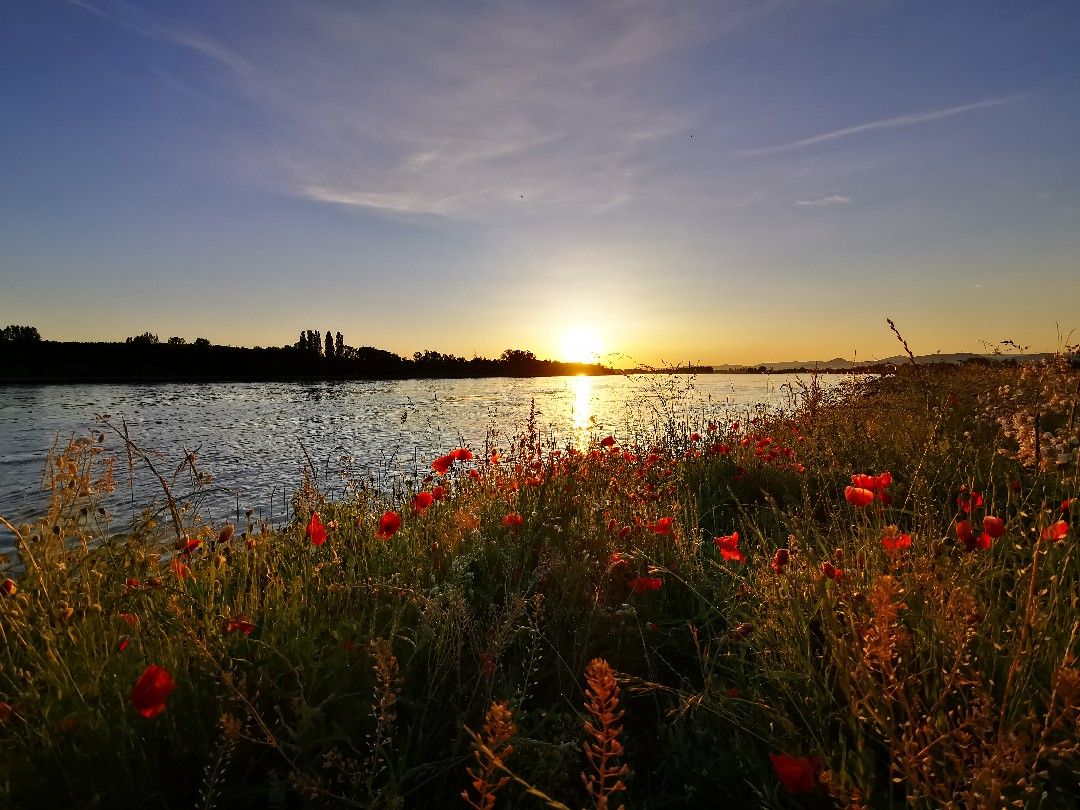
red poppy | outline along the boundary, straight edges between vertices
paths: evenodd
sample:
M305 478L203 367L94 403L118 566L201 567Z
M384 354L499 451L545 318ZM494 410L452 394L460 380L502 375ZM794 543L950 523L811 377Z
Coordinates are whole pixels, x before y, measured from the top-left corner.
M992 546L993 537L986 532L981 532L974 540L968 549L969 551L977 548L981 550L987 550Z
M739 562L745 562L745 558L742 552L738 548L739 535L737 531L732 534L727 536L715 537L714 542L720 552L721 556L726 560L733 560Z
M181 550L181 554L186 557L189 556L197 549L201 542L199 539L188 539Z
M1064 513L1069 511L1073 502L1076 499L1071 499L1065 498L1061 503L1060 507L1060 511Z
M973 535L971 524L969 520L956 520L955 532L958 539L967 546L970 546Z
M774 557L771 563L771 566L778 575L788 563L791 554L787 548L780 548L775 551Z
M255 629L255 625L243 617L232 619L226 619L223 623L223 634L228 635L234 632L239 632L248 637Z
M450 469L455 459L453 455L444 455L435 459L432 463L432 467L439 476L444 476Z
M701 440L701 436L699 432L694 432L690 434L689 439L692 442L697 442Z
M871 489L853 486L849 486L845 488L844 496L846 501L857 507L862 507L866 506L872 502L874 498L874 493Z
M803 757L795 757L785 753L775 754L770 752L769 756L775 773L785 790L791 794L810 792L815 790L817 781L816 770L811 761Z
M629 565L628 561L624 559L621 553L616 551L611 554L608 559L608 571L610 572L618 570L629 570Z
M470 479L476 480L480 480L481 476L478 470L474 469L470 469L467 474Z
M835 568L830 562L824 562L822 565L822 572L826 578L836 581L840 581L843 577L844 573L842 569Z
M177 578L182 580L191 573L190 568L178 558L173 558L170 564L173 572Z
M1043 530L1042 535L1042 540L1050 540L1057 542L1064 540L1068 533L1069 525L1065 520L1058 520Z
M122 637L117 644L117 652L122 652L127 649L130 643L128 637Z
M610 435L600 441L600 446L607 448L615 446L616 442L615 438Z
M979 492L973 491L969 494L965 488L962 489L956 500L957 506L965 513L970 513L973 508L983 507L984 502L982 496Z
M911 547L911 539L909 534L902 533L894 526L888 526L882 538L882 542L883 548L887 551L896 551Z
M155 717L165 710L165 700L175 688L175 684L166 670L159 665L151 664L144 671L135 684L131 696L132 703L137 711L143 716L149 719Z
M502 525L509 527L517 527L523 525L523 517L517 512L506 513L502 519Z
M434 498L433 494L427 491L422 491L413 496L412 503L417 512L421 514L434 503Z
M449 456L455 460L462 461L468 461L474 459L474 455L472 451L467 448L458 448L450 452Z
M877 498L883 505L887 506L892 504L893 500L892 496L888 493L883 491L877 493Z
M310 540L312 545L319 546L323 545L326 541L327 535L325 528L322 523L318 512L314 512L311 517L306 529L306 535Z
M982 524L984 532L992 538L998 538L1004 535L1005 531L1005 522L998 516L988 515L983 518Z
M661 588L663 584L663 579L654 577L636 577L626 581L631 592L640 594L648 591L657 590Z
M125 584L127 588L134 589L138 589L140 585L140 581L136 578L127 578Z
M0 594L6 597L10 597L16 594L18 589L16 583L11 578L5 578L0 584Z
M446 488L440 485L434 486L431 491L431 493L433 500L439 502L445 499L446 493Z
M665 517L660 519L654 524L650 524L649 527L652 531L658 535L667 535L671 533L671 528L674 518L672 517Z
M386 511L379 520L376 536L382 539L390 539L400 529L401 523L401 515L392 511Z

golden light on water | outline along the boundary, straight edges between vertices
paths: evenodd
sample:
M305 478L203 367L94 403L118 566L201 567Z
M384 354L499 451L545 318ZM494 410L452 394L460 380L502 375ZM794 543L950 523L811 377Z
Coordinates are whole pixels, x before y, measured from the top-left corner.
M575 446L580 450L588 448L592 414L592 406L593 378L585 375L580 375L572 378L570 384L574 395L573 412L573 429Z

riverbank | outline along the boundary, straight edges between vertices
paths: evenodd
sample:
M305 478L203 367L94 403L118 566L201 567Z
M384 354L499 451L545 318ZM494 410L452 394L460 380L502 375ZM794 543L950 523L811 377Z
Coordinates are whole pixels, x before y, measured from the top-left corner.
M1080 709L1077 513L1077 371L1063 361L1024 366L909 367L844 393L804 387L794 416L739 424L711 422L569 450L547 446L532 424L498 447L461 448L431 459L430 478L406 498L386 499L358 481L330 501L311 478L292 501L296 522L282 531L255 523L206 524L179 502L171 519L122 533L95 501L112 486L106 441L76 442L53 460L53 504L43 521L19 529L20 576L1 586L0 794L15 806L450 806L464 790L475 805L555 802L593 806L607 792L615 805L662 807L767 806L1074 806L1080 798L1076 732ZM155 457L112 445L119 464L153 462Z

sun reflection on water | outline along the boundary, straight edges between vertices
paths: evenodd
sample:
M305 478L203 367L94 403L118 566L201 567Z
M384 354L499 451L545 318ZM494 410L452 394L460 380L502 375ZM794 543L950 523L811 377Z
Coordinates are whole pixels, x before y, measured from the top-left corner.
M573 430L575 447L580 450L584 450L588 447L590 434L593 422L592 404L593 386L593 377L581 375L572 378L570 384L574 395L573 414Z

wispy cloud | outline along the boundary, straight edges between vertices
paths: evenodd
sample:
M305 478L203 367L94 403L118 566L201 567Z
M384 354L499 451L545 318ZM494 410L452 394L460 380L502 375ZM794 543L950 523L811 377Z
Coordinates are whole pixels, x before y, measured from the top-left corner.
M819 144L877 131L906 127L940 120L983 109L1001 106L1020 100L1023 96L1014 95L984 100L967 104L929 111L907 114L869 122L824 133L796 141L770 146L739 150L732 154L738 156L750 156L774 154L792 151Z
M838 195L831 195L807 200L796 200L794 204L798 206L819 207L823 207L846 204L851 202L851 198L846 196Z

